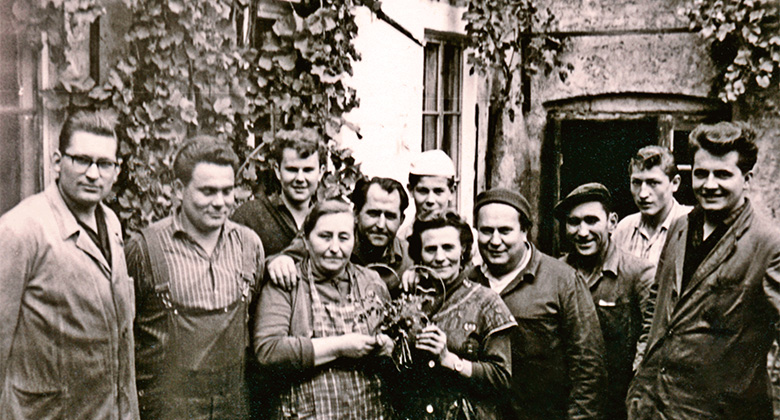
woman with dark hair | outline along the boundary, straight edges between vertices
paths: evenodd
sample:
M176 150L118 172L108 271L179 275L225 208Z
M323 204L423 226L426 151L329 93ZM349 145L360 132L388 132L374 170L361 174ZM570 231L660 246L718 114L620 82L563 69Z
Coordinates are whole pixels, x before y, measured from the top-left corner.
M430 357L430 363L416 363L414 369L401 375L397 408L398 417L408 419L499 419L498 398L509 386L511 373L510 329L517 325L508 309L498 295L488 288L467 280L464 268L470 259L473 236L470 226L456 214L449 212L426 221L415 221L409 241L409 255L416 263L430 268L445 285L444 303L430 318L431 323L416 337L415 348Z
M374 271L353 265L349 260L354 244L354 217L349 204L338 200L328 200L315 204L302 226L306 255L297 267L302 279L290 290L285 290L269 282L262 291L254 327L255 350L259 363L271 371L280 384L274 419L385 419L390 417L382 396L379 359L389 360L393 345L390 337L376 333L381 307L390 298L386 286Z

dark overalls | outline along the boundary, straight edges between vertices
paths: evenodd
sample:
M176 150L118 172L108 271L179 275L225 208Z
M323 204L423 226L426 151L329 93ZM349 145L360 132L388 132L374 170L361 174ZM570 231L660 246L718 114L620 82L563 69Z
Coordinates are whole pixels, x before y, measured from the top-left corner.
M138 386L140 412L142 420L247 419L248 415L248 401L244 372L246 360L246 351L249 341L247 325L249 300L254 281L255 260L249 246L244 248L241 274L236 272L236 281L241 282L241 295L227 307L211 310L188 308L177 304L171 300L168 270L156 231L145 230L143 234L147 247L149 266L146 272L152 275L155 298L145 302L136 319L136 328L146 326L145 331L168 331L167 338L140 334L136 345Z

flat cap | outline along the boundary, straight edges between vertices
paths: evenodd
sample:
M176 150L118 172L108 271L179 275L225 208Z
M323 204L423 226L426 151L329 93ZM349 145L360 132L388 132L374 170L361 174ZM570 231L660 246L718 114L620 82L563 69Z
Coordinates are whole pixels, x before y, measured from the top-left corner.
M573 190L562 200L554 207L554 214L556 218L561 219L565 218L571 209L578 205L586 202L597 201L603 203L607 208L611 208L612 202L612 197L607 187L602 184L593 182L580 185Z
M531 220L531 212L530 205L526 198L519 193L503 188L493 188L477 195L474 208L475 215L482 206L492 203L499 203L508 205L514 208L520 213L525 216L526 219Z
M422 176L439 176L447 178L456 178L455 166L451 158L442 150L435 149L423 152L418 155L411 161L410 174Z

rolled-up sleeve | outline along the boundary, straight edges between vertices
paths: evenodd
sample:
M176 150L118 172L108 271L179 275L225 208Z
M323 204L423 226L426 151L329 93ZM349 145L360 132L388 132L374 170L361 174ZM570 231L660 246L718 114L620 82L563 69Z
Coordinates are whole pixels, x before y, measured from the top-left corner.
M268 282L263 288L256 311L254 330L255 353L258 361L262 366L288 370L303 370L314 366L314 353L311 339L307 337L295 336L290 335L293 312L293 297L298 291L297 286L291 291L286 291Z

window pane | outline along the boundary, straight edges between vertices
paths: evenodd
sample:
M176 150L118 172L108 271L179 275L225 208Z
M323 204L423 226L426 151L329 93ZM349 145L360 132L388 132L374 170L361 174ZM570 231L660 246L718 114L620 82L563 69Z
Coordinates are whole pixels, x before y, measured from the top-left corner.
M452 45L444 44L443 75L443 80L444 110L449 111L460 111L461 78L462 56L460 47Z
M437 43L428 42L425 47L424 70L424 87L423 110L428 111L432 111L437 110L438 73L438 58L439 44Z
M692 157L689 150L688 143L688 137L691 131L675 130L673 134L673 154L677 165L692 165Z
M460 117L457 115L446 115L444 118L443 136L442 145L442 150L448 154L452 158L453 162L458 162L459 158L458 153L459 149L460 131Z
M437 121L438 117L435 115L427 115L423 117L423 140L422 149L423 151L427 150L438 149L436 141L437 137Z

